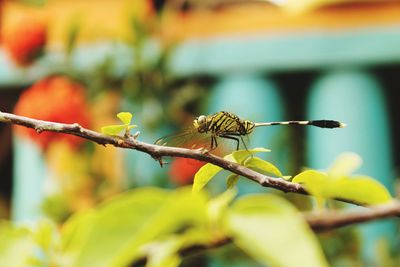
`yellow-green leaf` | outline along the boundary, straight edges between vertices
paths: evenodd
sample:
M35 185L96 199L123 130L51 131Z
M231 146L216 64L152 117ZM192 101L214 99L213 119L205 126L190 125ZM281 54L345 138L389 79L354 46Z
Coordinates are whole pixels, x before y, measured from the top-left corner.
M222 168L218 166L214 165L210 163L207 163L199 169L197 173L195 175L192 190L194 192L199 192L214 176L222 170Z
M347 176L342 176L341 178L333 177L317 171L311 170L307 170L294 177L292 181L294 182L303 184L308 192L318 198L330 199L337 198L341 198L359 203L373 205L387 202L392 199L387 189L377 181L372 178L365 176L355 176L351 177Z
M257 153L264 152L270 152L271 150L264 148L253 148L255 149L246 150L242 150L234 151L232 154L231 152L233 159L237 162L235 163L241 164L248 158L253 155Z
M255 195L243 197L236 201L233 205L226 222L227 231L232 235L234 243L251 256L265 266L273 266L296 267L300 266L315 267L323 267L328 266L322 251L314 234L311 230L301 214L286 200L273 194L265 195Z
M283 175L282 174L278 168L276 166L269 162L257 157L252 157L245 161L245 166L251 169L267 175L272 175L277 177L281 177Z
M348 152L340 155L336 158L334 162L330 167L328 171L328 175L331 177L335 178L339 178L343 176L347 176L351 175L354 171L360 167L362 163L362 159L361 158L358 154L350 152Z
M350 178L344 178L337 180L333 183L329 193L331 194L331 197L340 198L346 199L369 205L380 204L387 202L389 202L392 198L390 194L386 188L382 184L370 177L366 176L355 176Z
M125 125L129 125L131 122L132 118L132 114L129 112L121 112L117 114L117 116Z
M295 176L292 180L292 182L297 183L303 184L309 193L317 197L322 197L327 198L329 194L329 189L330 184L331 180L329 179L327 175L321 172L313 170L307 170ZM328 190L328 192L325 192L325 190Z
M126 129L126 125L108 125L110 126L105 126L101 128L101 132L104 134L109 135L117 135Z
M210 200L208 206L208 213L210 222L216 224L220 222L220 219L223 215L228 206L233 200L237 194L237 190L233 189L228 189L223 193Z

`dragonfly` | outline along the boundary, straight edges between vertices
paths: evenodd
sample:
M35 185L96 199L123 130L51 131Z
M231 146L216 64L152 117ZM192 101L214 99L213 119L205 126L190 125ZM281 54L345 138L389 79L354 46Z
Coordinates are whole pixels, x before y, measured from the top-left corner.
M212 151L218 147L217 140L221 138L236 141L236 150L239 150L240 140L247 151L247 148L243 138L244 137L252 133L256 127L266 126L287 125L306 125L324 128L342 128L346 126L346 124L333 120L291 121L267 122L258 123L249 120L243 119L233 113L225 111L220 111L210 115L201 115L195 118L192 125L188 128L180 132L160 138L154 144L165 146L172 146L194 148L205 148L209 147Z

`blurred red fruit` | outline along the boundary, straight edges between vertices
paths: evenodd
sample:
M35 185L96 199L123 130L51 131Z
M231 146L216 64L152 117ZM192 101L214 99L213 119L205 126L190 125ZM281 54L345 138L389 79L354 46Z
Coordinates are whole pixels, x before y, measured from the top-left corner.
M2 37L2 42L5 49L11 58L17 65L22 66L28 66L43 53L46 42L47 36L47 29L45 24L40 21L36 19L29 19L25 18L12 25L4 30Z
M66 77L60 76L52 76L39 81L22 93L16 105L14 112L18 115L44 120L56 122L71 123L78 123L84 127L89 127L89 110L86 101L84 89L81 85L73 81ZM16 129L18 133L30 137L38 143L44 149L48 148L49 143L56 140L66 142L74 147L78 147L84 140L84 139L69 135L50 132L43 132L39 134L33 129L17 126Z
M184 185L189 184L193 182L193 178L196 173L205 163L205 162L187 158L176 158L171 164L170 172L169 173L171 177L172 181L179 185Z

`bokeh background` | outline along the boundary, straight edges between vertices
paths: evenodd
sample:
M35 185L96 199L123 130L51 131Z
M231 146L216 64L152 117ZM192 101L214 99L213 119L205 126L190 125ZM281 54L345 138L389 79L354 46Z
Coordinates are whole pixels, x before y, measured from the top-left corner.
M258 129L250 137L250 147L266 147L273 150L266 157L288 175L294 175L305 167L324 169L342 152L351 151L360 154L364 162L359 172L377 178L396 196L396 185L400 161L399 148L400 55L400 2L396 0L282 0L278 1L226 0L112 0L85 1L65 0L30 0L22 1L0 0L0 110L40 119L70 123L77 122L86 127L99 131L102 126L119 123L115 116L120 111L133 112L133 123L139 125L140 140L152 143L160 137L190 125L195 116L225 110L257 122L286 120L333 119L345 122L349 127L338 130L311 129L302 127L276 127ZM130 188L149 186L173 188L191 183L194 173L202 166L201 162L184 159L167 159L170 163L164 168L146 154L99 146L73 137L48 133L38 135L31 130L0 124L0 217L20 222L46 217L61 223L72 214L92 207L101 201ZM399 266L399 225L391 219L320 235L325 252L332 266ZM239 194L268 191L243 180L239 185ZM308 209L312 206L306 197L288 195L299 208ZM202 260L200 266L224 266L226 255L221 252L220 259ZM225 182L223 176L208 187L215 194L224 190Z

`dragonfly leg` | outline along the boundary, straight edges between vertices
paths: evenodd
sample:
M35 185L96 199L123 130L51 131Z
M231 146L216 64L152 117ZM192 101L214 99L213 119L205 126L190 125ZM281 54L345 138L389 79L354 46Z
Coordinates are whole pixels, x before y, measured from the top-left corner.
M218 147L216 136L212 135L211 138L211 150L213 150Z
M237 144L237 146L236 150L239 150L239 146L240 142L238 138L234 135L220 135L220 137L228 139L235 140Z

